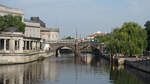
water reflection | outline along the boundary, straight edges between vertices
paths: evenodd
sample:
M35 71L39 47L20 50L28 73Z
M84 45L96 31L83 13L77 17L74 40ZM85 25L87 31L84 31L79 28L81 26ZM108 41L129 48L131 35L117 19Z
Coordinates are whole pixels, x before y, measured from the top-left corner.
M0 84L37 84L37 79L38 81L41 80L57 80L58 76L57 66L56 62L47 62L47 60L40 62L29 63L31 64L14 65L0 66ZM54 59L53 61L55 61Z
M110 74L110 80L113 80L113 84L145 84L141 79L137 77L133 74L127 70L126 69L122 69L118 70L119 69L111 69Z
M87 55L83 55L82 60L81 59L79 60L83 62L77 63L75 63L73 58L71 57L62 57L58 58L52 57L43 61L40 61L32 63L27 64L15 65L0 66L0 84L148 84L150 83L149 81L150 75L141 73L132 69L121 66L115 67L117 66L110 65L109 61L105 60L102 58L97 58L90 54L85 54Z

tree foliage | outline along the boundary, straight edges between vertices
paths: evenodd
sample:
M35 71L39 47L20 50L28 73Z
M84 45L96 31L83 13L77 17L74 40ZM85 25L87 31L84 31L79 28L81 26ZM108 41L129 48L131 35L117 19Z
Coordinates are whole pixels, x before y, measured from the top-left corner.
M145 30L147 31L147 44L148 42L147 50L150 51L150 21L147 21L144 26L145 26Z
M2 16L0 16L0 30L1 32L6 30L6 29L10 27L14 27L18 29L18 31L23 32L25 32L25 25L22 21L22 17L20 16L6 15Z
M63 39L68 40L70 40L75 39L73 37L69 36Z
M143 29L142 28L140 25L134 22L127 22L123 24L121 28L115 28L112 33L109 34L104 37L106 48L113 54L121 53L122 54L130 56L138 54L142 54L145 50L147 46L147 40L146 42L147 36L146 31Z
M95 35L94 41L102 43L100 42L104 42L103 37L105 36L98 35L96 37Z

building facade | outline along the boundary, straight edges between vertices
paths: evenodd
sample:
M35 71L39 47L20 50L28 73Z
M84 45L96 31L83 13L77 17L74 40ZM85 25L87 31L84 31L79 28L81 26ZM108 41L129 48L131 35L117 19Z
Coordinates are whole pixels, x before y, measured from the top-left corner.
M0 4L0 16L8 15L9 14L18 16L22 16L22 22L24 19L24 11L16 8L11 8Z
M46 41L52 41L60 39L59 38L59 29L57 28L41 28L41 32L40 30L41 34L41 37L44 41L48 42Z
M24 20L25 25L26 23L25 33L24 33L26 37L29 37L40 38L40 24L38 23L27 20Z

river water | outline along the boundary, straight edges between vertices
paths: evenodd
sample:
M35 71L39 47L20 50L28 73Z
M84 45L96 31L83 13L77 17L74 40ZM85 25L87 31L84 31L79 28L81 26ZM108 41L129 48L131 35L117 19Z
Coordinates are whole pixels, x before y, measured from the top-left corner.
M32 63L16 65L8 65L0 66L0 84L150 84L150 76L149 74L134 70L134 69L121 66L115 67L117 66L110 66L110 62L102 58L96 60L89 57L93 56L94 55L87 54L85 55L82 56L87 56L86 59L88 61L80 62L75 62L73 57L69 56L69 55L62 57L57 58L53 57L51 57L41 61L37 61ZM89 62L92 61L92 63Z

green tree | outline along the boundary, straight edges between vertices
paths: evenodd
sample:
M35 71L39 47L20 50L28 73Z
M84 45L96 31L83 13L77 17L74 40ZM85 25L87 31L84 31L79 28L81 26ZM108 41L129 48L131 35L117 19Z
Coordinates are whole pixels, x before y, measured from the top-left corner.
M95 36L94 40L97 42L104 42L104 41L103 37L105 36L96 35L98 36Z
M75 39L73 37L69 36L64 39L66 40L70 40Z
M108 37L108 36L104 38L107 38L105 41L106 47L106 48L110 50L112 54L122 53L123 54L130 56L138 54L142 54L145 50L147 46L147 40L146 42L147 36L146 31L143 29L142 28L140 25L134 22L127 22L123 24L121 28L115 28L113 32L110 35L108 40Z
M12 27L16 27L19 32L25 32L25 25L22 21L22 17L20 16L6 15L2 16L0 16L0 30L1 32L6 30L7 28Z
M145 26L145 30L147 31L147 42L148 46L147 47L147 51L150 51L150 21L147 21L144 26Z

